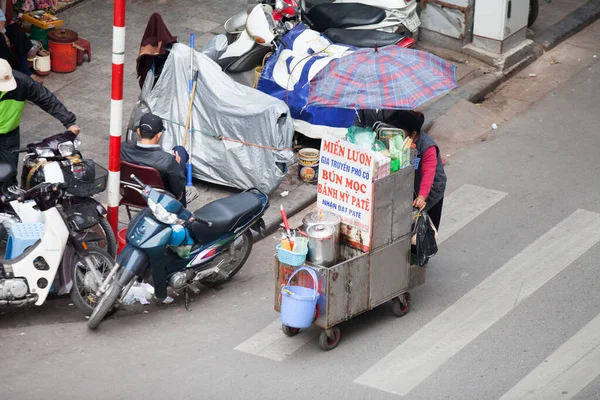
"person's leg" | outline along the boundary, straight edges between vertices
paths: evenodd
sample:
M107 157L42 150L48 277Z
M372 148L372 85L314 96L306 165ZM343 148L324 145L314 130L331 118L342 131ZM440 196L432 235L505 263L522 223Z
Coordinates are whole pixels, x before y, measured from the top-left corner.
M439 227L441 219L444 198L442 197L428 212L428 214L432 222L436 229L437 230L439 231Z
M30 68L29 69L29 64L27 56L27 54L23 54L19 59L19 71L29 76L32 76L32 72Z
M19 155L20 154L12 152L20 147L20 132L18 127L11 132L4 134L0 134L0 162L7 163L14 169L14 175L11 176L6 183L17 184L18 165Z

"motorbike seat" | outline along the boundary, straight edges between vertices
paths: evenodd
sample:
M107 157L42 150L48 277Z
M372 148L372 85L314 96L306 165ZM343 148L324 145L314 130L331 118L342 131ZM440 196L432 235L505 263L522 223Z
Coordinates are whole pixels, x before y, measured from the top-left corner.
M208 204L194 212L194 219L210 222L212 226L208 226L202 222L194 221L191 228L191 232L195 239L205 243L215 239L216 237L232 231L248 222L262 209L263 205L259 197L253 193L245 192L214 201Z
M348 28L376 24L382 22L386 17L386 13L383 9L368 5L359 3L328 3L316 5L309 10L306 15L306 19L314 30L321 32L331 28Z
M341 44L363 48L374 48L376 44L379 47L397 44L406 37L406 33L393 33L376 30L363 30L359 29L355 30L335 28L331 28L324 32L324 36L325 36L334 43Z
M336 1L334 0L305 0L305 9L307 10L319 4L328 4L333 3Z

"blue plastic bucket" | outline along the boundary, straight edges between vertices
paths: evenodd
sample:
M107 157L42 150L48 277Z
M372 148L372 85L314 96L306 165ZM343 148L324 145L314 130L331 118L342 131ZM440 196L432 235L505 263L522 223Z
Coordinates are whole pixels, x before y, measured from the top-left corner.
M310 327L313 321L315 313L317 301L319 297L318 290L318 282L316 273L312 269L305 267L301 267L294 272L290 277L286 286L283 286L281 290L282 297L280 318L283 325L294 328L306 328ZM314 285L314 289L298 286L289 286L292 279L299 271L306 271L311 275Z

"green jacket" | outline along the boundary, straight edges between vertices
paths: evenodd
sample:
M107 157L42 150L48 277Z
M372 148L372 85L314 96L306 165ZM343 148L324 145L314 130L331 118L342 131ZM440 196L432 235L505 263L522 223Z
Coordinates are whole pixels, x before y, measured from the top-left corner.
M16 129L19 125L21 121L21 117L27 101L31 101L45 111L57 119L67 128L75 124L76 116L65 107L52 92L26 75L18 71L12 71L17 84L17 88L9 92L0 92L0 135L8 133Z

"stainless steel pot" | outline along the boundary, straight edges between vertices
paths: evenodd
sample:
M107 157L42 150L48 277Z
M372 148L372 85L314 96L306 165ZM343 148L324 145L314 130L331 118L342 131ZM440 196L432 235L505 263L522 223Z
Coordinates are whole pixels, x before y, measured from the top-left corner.
M312 226L321 224L331 226L334 228L334 236L336 248L336 261L339 257L340 247L339 248L340 240L340 230L341 218L336 214L330 212L324 211L315 211L307 214L303 219L303 229L306 233L310 226Z
M319 266L328 267L334 265L336 262L338 250L338 246L335 239L335 229L333 225L319 224L308 226L307 233L309 240L309 251L308 255L311 262Z

